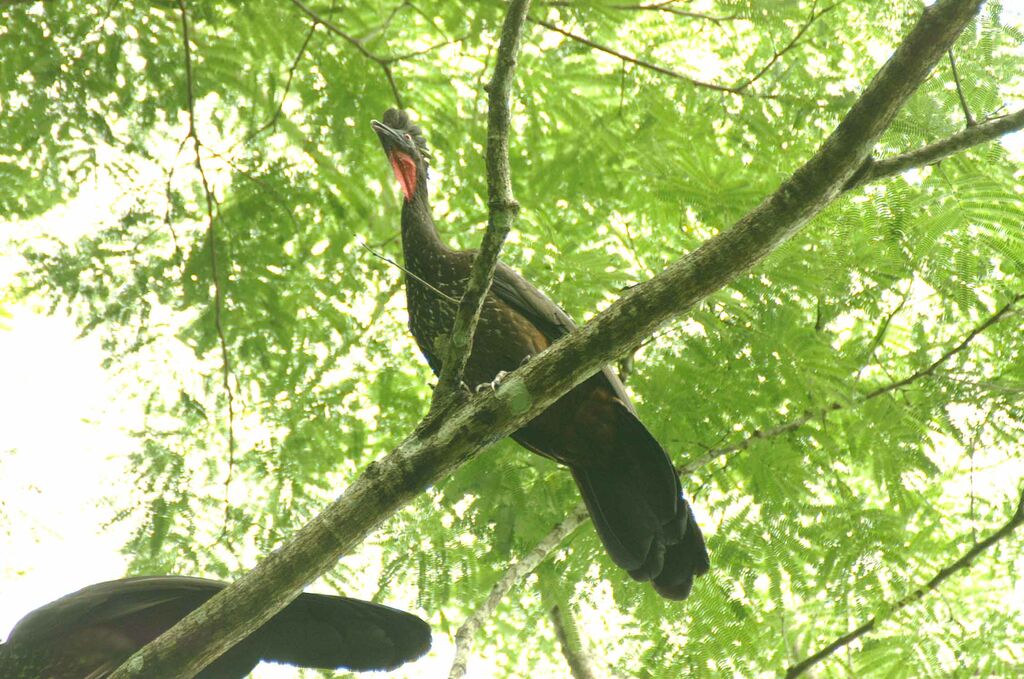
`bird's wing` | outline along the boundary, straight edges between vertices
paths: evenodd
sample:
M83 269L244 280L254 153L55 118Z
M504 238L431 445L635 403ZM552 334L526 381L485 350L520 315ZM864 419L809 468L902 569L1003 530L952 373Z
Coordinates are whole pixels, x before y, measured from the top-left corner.
M572 319L557 305L539 290L510 267L498 261L494 276L491 289L498 298L524 316L540 330L550 341L554 340L575 330L576 326Z
M552 342L576 329L576 325L569 315L549 298L509 266L498 261L490 291L500 300L524 316ZM633 407L622 382L610 367L606 366L601 371L615 395L633 412Z

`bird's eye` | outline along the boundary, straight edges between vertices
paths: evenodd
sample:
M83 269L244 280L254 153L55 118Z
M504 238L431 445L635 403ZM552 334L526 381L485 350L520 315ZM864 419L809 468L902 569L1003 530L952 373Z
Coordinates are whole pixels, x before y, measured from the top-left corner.
M406 140L411 142L412 140L411 134L407 133L403 136Z

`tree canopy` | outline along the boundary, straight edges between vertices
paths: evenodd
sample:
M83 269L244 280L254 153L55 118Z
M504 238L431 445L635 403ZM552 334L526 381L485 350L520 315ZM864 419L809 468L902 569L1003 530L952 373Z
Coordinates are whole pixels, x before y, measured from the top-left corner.
M486 653L505 676L527 676L539 667L583 677L582 657L600 674L644 677L794 673L818 651L826 676L1014 675L1024 668L1021 544L1024 412L1020 308L1024 306L1024 153L999 135L1024 126L1024 14L988 1L873 147L872 157L843 193L765 260L626 353L617 364L648 427L674 458L707 535L713 566L685 603L664 601L608 561L565 470L504 440L486 450L395 514L324 577L342 593L371 581L381 601L402 600L426 614L438 636L457 637L470 656ZM39 230L18 244L26 262L18 294L38 296L103 338L108 369L132 376L147 414L131 461L137 493L116 500L120 518L142 526L127 546L134 573L203 574L230 580L282 544L378 459L412 434L430 406L433 379L406 329L398 223L402 200L369 122L394 105L412 110L430 143L434 215L448 243L477 248L488 221L487 91L508 6L503 2L160 0L152 3L0 2L0 214L10 221L38 220ZM537 2L527 17L512 86L509 161L519 216L500 256L581 322L750 213L820 147L923 13L919 0L632 2ZM118 188L103 217L70 239L46 231L46 214L99 183ZM964 134L975 134L954 153L871 174L887 159Z

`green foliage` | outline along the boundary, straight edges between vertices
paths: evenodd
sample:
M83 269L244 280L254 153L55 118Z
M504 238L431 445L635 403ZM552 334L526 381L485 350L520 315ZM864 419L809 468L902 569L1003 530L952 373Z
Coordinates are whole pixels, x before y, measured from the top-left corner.
M27 267L22 288L74 313L84 331L102 336L110 369L135 374L148 412L132 462L139 493L121 501L119 518L143 519L126 548L136 572L193 572L229 577L287 538L373 461L410 434L428 406L432 379L407 334L400 272L363 247L397 260L400 201L369 122L396 101L381 63L390 67L399 96L422 123L434 153L432 194L442 236L458 247L476 247L486 219L485 94L505 4L379 1L311 4L363 48L317 25L289 2L190 2L193 80L203 165L213 188L213 225L187 133L187 91L177 3L14 3L0 11L0 213L13 220L47 214L100 176L123 192L108 215L72 240L41 232L21 244ZM510 677L561 661L545 616L550 609L614 611L615 621L582 621L574 628L609 672L638 677L773 674L877 614L885 622L821 666L821 676L1018 675L1024 662L1022 611L1004 604L1015 587L1020 538L1011 538L933 595L889 618L886 609L1006 519L1020 476L1023 371L1018 314L994 324L936 368L928 367L1022 288L1024 197L1019 159L996 142L845 195L753 272L718 293L639 350L630 383L643 419L680 464L808 415L806 423L709 463L683 480L709 536L713 567L685 604L666 602L610 564L589 525L580 529L500 607L478 642ZM744 215L815 150L917 15L919 2L854 0L825 8L804 0L702 3L693 16L593 1L535 6L533 14L630 56L706 81L738 87L760 73L739 95L719 92L657 73L532 24L527 29L513 94L512 179L523 213L503 256L580 320ZM410 592L441 634L452 634L514 560L526 554L579 500L566 472L506 442L495 446L397 515L327 577L343 591L375 585L382 601ZM954 49L965 101L978 121L1020 101L1021 16L991 2ZM962 130L965 118L946 62L913 98L875 150L880 157L907 151ZM909 383L880 395L874 391L905 378Z

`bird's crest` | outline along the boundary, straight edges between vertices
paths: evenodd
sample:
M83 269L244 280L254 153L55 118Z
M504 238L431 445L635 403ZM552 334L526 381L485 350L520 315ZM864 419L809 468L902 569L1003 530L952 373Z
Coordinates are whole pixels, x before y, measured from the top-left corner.
M431 157L426 140L420 127L412 122L407 112L401 109L389 109L384 112L382 119L383 124L394 130L409 134L424 160L429 160Z

